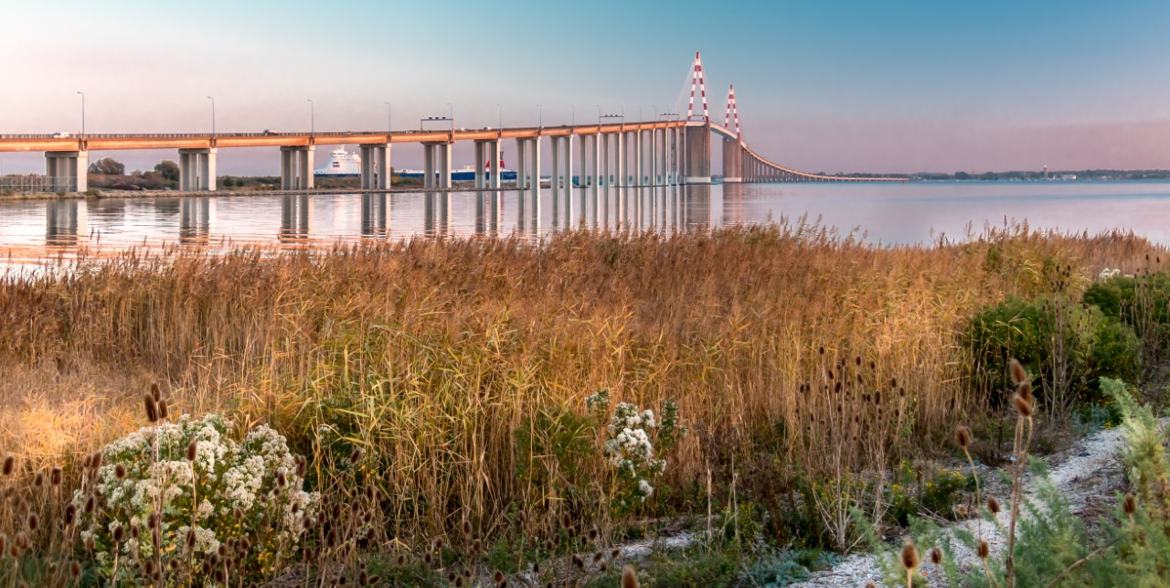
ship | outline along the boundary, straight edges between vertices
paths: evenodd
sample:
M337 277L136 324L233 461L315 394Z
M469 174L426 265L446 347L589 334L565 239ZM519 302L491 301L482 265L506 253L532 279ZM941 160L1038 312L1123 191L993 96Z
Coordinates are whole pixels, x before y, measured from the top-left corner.
M361 160L360 155L356 152L351 154L342 146L332 151L330 160L324 167L316 169L314 173L319 176L356 176L361 174Z
M476 169L474 165L466 165L460 168L452 170L451 177L453 182L464 181L470 182L475 180ZM505 168L502 150L499 164L501 181L515 181L517 177L517 171ZM395 171L396 175L405 178L416 178L420 179L424 177L425 172L421 170L404 169ZM484 163L485 177L490 178L490 160Z

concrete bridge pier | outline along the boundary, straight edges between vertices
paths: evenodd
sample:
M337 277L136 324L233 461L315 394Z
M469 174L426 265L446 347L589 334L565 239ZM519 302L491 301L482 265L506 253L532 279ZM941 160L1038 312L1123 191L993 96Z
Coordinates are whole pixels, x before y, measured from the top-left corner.
M389 190L391 186L391 144L366 144L360 145L361 159L361 168L360 187L364 190Z
M710 124L704 124L700 126L687 126L684 133L686 154L685 165L685 184L711 184L710 128Z
M640 187L645 184L643 172L643 166L644 162L642 144L643 131L639 130L633 132L632 136L634 153L633 152L634 168L634 185Z
M670 181L670 169L668 164L669 160L667 153L669 149L666 142L669 141L670 133L667 129L662 129L659 133L661 137L659 141L659 151L658 155L659 161L659 174L662 179L661 184L665 187Z
M652 129L648 131L649 137L649 151L647 159L649 163L648 173L649 185L654 186L659 186L658 169L658 130Z
M179 191L216 191L217 150L213 147L208 149L179 149Z
M315 148L311 146L293 146L289 147L281 147L281 190L304 190L313 189L315 185L314 178L314 154Z
M742 148L738 140L724 138L722 142L723 170L723 179L724 183L739 183L743 181L743 171L742 169L744 156Z
M452 186L451 173L451 156L452 144L448 141L438 143L424 143L424 188L448 189Z
M46 174L51 180L55 191L72 192L84 192L88 190L88 184L87 177L89 164L88 163L88 151L51 151L45 153L46 161Z
M501 186L501 169L500 162L501 156L499 140L493 140L486 143L488 161L489 161L488 167L490 174L487 183L491 189L498 190Z

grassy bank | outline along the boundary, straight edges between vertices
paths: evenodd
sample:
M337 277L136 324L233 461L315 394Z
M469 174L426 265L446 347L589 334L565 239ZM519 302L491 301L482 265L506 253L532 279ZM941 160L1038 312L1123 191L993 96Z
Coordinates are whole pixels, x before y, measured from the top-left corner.
M413 550L439 539L458 559L499 545L513 560L643 533L642 520L719 512L735 521L732 533L757 532L777 543L844 548L857 538L853 509L866 510L882 492L879 471L945 451L955 426L993 412L995 400L970 381L973 359L960 334L975 313L1003 299L1082 290L1106 266L1131 273L1158 269L1170 256L1139 238L1124 235L1066 236L1015 230L961 245L877 249L815 229L756 228L671 236L561 235L538 249L516 241L430 241L270 256L256 250L215 257L178 253L160 258L131 254L66 275L0 282L0 362L6 377L0 385L0 447L18 457L24 477L57 465L76 480L81 457L143 424L142 392L158 382L173 414L225 414L240 431L268 422L307 460L306 483L335 503L346 503L371 530L363 543L369 551ZM667 462L651 496L615 507L626 490L601 451L605 417L592 420L585 399L602 389L614 400L660 411L671 400L688 431L659 456ZM0 533L19 533L17 517L6 517Z

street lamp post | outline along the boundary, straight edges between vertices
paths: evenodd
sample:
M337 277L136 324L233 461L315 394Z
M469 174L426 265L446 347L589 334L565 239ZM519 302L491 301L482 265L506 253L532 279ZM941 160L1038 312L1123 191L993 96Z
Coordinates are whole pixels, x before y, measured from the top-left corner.
M496 104L498 113L498 118L497 129L502 129L502 105L500 104Z
M384 102L387 107L387 129L388 133L392 133L392 104L388 100Z
M537 105L538 111L538 128L543 128L543 106L539 104Z
M570 127L571 126L575 126L575 105L570 105L571 117Z
M207 98L210 102L211 106L211 132L213 139L216 134L216 119L215 102L215 98L209 95Z
M598 124L600 125L601 118L602 116L601 109L600 105L594 105L597 110L597 116Z
M312 99L306 99L306 100L310 107L310 136L315 135L315 105Z
M81 98L81 135L85 136L86 132L85 111L85 93L80 90L76 92Z

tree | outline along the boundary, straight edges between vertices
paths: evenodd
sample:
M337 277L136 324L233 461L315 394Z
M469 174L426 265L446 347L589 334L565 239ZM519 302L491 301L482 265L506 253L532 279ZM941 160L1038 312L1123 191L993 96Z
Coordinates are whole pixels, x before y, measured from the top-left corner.
M107 157L92 163L89 168L89 173L109 175L124 175L125 171L125 165L111 158Z
M174 162L169 160L165 160L154 166L154 171L159 173L165 179L169 181L176 182L179 180L180 172L179 166Z

